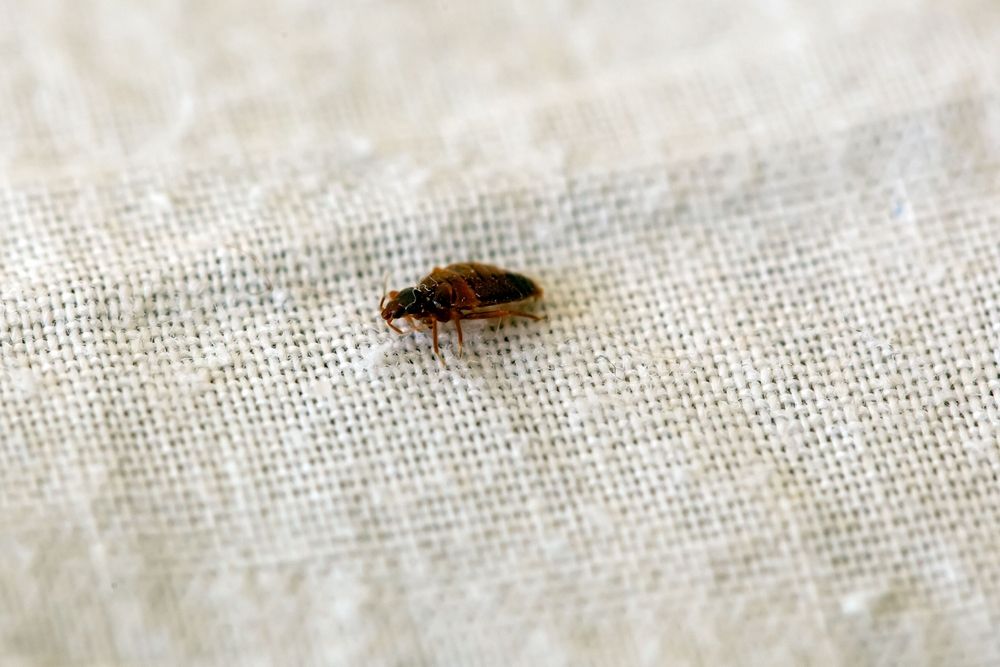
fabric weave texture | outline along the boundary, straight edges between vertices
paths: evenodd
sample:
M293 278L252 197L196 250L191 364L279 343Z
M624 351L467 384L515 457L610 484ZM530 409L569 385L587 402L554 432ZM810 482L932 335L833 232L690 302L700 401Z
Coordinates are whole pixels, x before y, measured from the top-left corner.
M129 664L502 665L1000 665L1000 7L994 1L504 2L41 1L0 0L0 663L7 665ZM439 365L426 333L398 338L377 318L384 277L396 289L449 262L488 261L536 278L545 290L541 322L469 323L462 357L448 328Z

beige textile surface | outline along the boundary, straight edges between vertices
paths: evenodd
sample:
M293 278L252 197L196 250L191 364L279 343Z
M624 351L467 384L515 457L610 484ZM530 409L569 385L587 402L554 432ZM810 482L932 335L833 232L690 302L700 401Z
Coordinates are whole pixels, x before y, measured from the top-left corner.
M991 0L944 2L455 2L1 1L0 21L0 663L15 664L617 665L622 664L1000 665L1000 5ZM534 275L546 287L545 321L467 328L466 355L456 359L452 334L442 340L450 365L440 368L424 335L397 339L376 318L384 273L402 287L441 262L487 260Z

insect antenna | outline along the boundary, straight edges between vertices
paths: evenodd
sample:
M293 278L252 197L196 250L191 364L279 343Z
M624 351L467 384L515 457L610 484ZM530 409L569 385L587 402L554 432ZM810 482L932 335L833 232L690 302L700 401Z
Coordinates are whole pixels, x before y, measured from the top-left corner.
M384 274L383 281L383 290L382 295L379 306L380 311L382 310L387 295L388 287L388 281L390 273L388 271Z

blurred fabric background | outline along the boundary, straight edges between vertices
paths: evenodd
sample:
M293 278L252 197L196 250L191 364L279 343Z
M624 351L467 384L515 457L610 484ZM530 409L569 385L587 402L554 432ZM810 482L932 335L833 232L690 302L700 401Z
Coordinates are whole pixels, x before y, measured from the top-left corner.
M621 665L625 664L1000 665L1000 5L993 1L450 2L0 1L0 662L13 664ZM398 289L448 261L484 260L532 275L545 286L544 321L468 328L465 356L444 336L447 369L434 360L427 335L397 338L380 323L376 308L386 273Z

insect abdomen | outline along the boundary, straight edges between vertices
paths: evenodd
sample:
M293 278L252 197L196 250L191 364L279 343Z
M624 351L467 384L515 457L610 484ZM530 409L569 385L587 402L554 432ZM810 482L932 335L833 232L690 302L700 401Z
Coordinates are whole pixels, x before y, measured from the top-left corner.
M446 270L456 274L475 295L479 305L484 306L515 302L541 295L541 290L533 281L525 276L488 265L472 263L450 265Z

